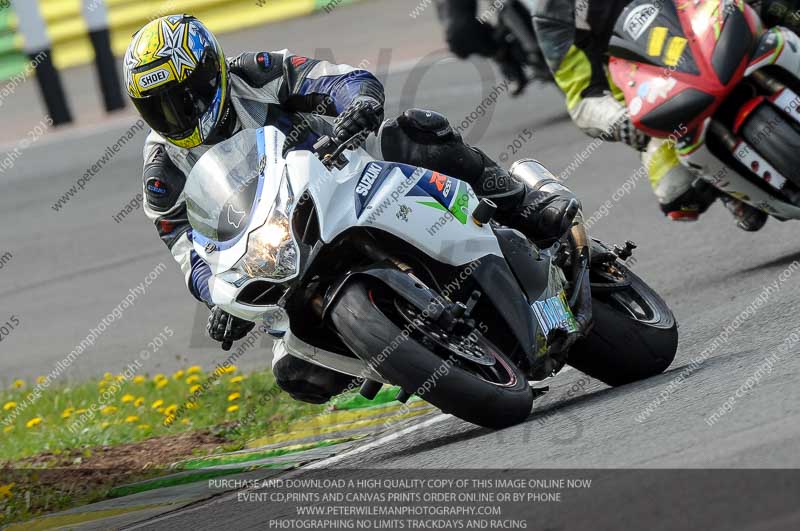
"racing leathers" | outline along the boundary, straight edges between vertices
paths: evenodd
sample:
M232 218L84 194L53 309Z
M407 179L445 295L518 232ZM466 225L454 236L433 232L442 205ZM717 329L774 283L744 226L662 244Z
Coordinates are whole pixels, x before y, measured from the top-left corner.
M383 121L384 92L381 83L370 73L364 70L290 54L285 50L277 52L245 53L230 60L231 101L236 123L227 134L233 134L238 130L272 125L283 131L288 139L286 149L310 149L322 135L330 135L343 142L364 130L381 130L366 141L364 148L376 158L421 166L469 181L480 196L494 199L498 206L497 219L513 226L540 243L547 244L562 235L570 226L578 208L574 199L533 190L516 180L480 151L465 144L443 116L430 111L410 110L394 120ZM143 180L145 201L144 210L182 270L189 290L195 298L212 306L209 285L211 270L194 251L183 190L188 175L196 162L211 146L205 145L189 149L179 148L152 131L145 142ZM273 360L273 370L278 385L297 399L323 403L349 385L351 378L289 356ZM246 333L249 325L214 308L209 324L209 334L221 341L227 328Z
M650 138L633 125L621 91L610 79L607 68L609 43L617 20L631 0L539 0L533 15L534 26L542 50L558 85L565 94L567 107L573 121L582 130L591 136L609 141L621 141L641 152L642 162L648 173L651 184L663 212L672 220L694 221L708 208L718 195L711 186L700 180L679 162L674 143L670 140ZM754 208L726 196L723 200L737 219L740 227L746 230L759 230L766 220L766 215Z

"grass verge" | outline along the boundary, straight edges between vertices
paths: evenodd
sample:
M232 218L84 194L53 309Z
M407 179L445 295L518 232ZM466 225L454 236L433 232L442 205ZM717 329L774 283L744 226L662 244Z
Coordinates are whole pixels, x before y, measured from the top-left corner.
M123 483L151 478L174 471L169 466L177 461L240 449L251 439L284 432L292 421L324 412L327 407L299 403L279 391L270 372L265 371L242 375L233 366L223 374L208 374L195 365L170 375L138 376L129 380L121 375L106 374L103 378L78 384L49 388L33 401L28 390L34 385L19 380L10 388L0 392L0 525L104 498L110 490Z

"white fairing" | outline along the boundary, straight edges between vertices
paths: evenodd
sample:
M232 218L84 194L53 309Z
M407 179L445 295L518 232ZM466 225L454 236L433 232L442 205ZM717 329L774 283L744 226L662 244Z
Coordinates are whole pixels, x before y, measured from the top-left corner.
M480 227L471 221L470 214L478 204L478 200L471 188L467 188L470 198L465 213L467 223L462 223L445 211L422 205L422 201L431 202L431 197L410 197L406 195L429 170L418 168L408 177L398 168L392 169L369 199L363 212L357 215L356 204L356 188L368 178L361 176L375 159L362 150L348 153L349 163L343 170L329 172L312 152L302 151L290 153L287 159L290 177L296 190L306 186L302 177L309 176L310 182L306 187L319 211L322 241L329 243L346 230L355 227L368 227L384 230L415 246L434 259L453 266L464 265L490 254L502 256L498 243L491 229L487 226Z
M263 167L263 184L241 237L228 247L209 248L207 240L195 235L194 250L212 269L213 276L209 283L212 302L234 315L252 321L265 321L269 330L285 332L290 328L283 308L277 305L257 306L237 302L237 297L255 278L231 282L230 275L247 254L251 235L268 223L286 177L292 199L288 208L288 219L292 218L293 209L307 192L317 207L322 242L330 243L345 231L354 227L368 227L385 231L414 246L434 259L452 266L466 265L487 255L503 256L491 227L478 225L472 221L471 214L479 201L467 183L426 170L377 161L362 149L344 152L350 162L342 169L329 171L311 151L292 151L284 158L281 151L286 137L277 128L267 127L259 131L260 153L266 155ZM195 166L197 173L216 170L223 174L225 166L209 168L208 161L213 161L219 166L220 155L234 143L237 136L210 149ZM445 205L452 199L447 210L429 195L421 195L417 185L423 178L428 189L440 185ZM377 182L374 176L385 168L385 175ZM262 168L252 170L258 177ZM195 173L194 169L189 177L190 183Z

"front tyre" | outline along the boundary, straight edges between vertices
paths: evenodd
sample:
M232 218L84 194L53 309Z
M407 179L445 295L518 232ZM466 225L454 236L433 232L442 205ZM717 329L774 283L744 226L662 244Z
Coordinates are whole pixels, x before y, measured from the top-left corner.
M409 393L414 393L445 412L477 425L495 429L501 429L524 421L531 412L533 395L525 375L478 331L473 331L469 338L449 336L389 290L379 286L373 287L362 281L354 281L345 286L337 299L331 312L331 318L343 341L359 358L368 363L388 381Z

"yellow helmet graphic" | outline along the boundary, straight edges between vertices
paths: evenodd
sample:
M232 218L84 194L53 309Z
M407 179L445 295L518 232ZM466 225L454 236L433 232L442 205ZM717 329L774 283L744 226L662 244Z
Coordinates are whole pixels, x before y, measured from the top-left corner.
M229 114L229 76L224 54L214 35L196 18L186 15L170 15L152 20L135 34L125 54L123 70L127 92L139 112L152 129L177 146L184 148L195 148L213 137Z

